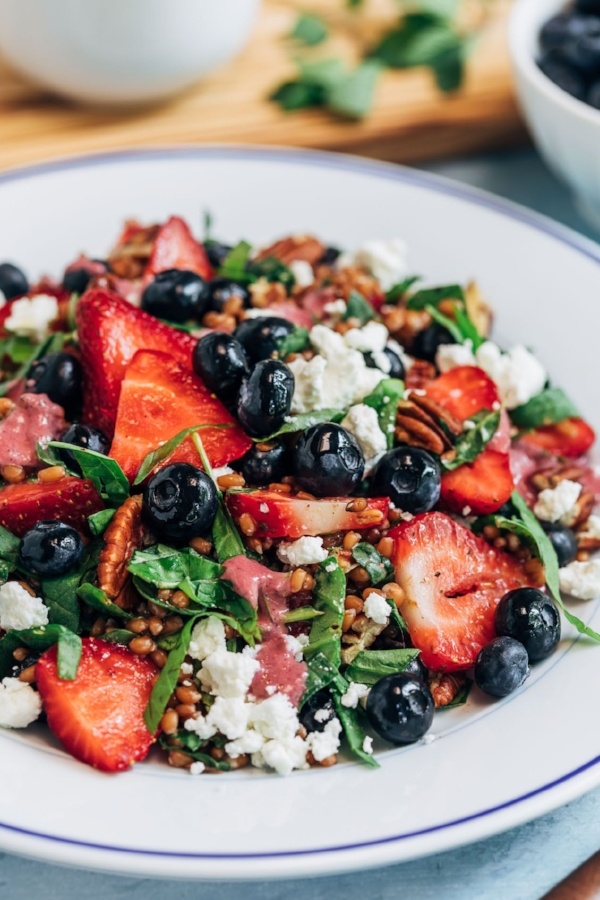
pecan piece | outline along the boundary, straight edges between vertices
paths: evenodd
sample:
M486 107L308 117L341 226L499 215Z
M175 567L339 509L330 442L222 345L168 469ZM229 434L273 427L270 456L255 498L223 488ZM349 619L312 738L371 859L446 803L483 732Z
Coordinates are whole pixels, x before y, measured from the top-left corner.
M537 472L530 477L531 484L540 491L549 488L554 488L563 480L579 481L586 475L586 469L571 463L567 463L549 472L545 471Z
M407 389L414 390L420 390L427 386L428 383L435 379L437 373L434 364L420 359L415 359L410 367L407 371L405 377L405 384Z
M441 708L449 705L463 688L467 680L466 676L462 673L436 673L431 676L429 684L430 689L434 702L436 708Z
M317 278L323 287L330 287L332 291L332 299L341 298L348 300L351 292L355 291L367 298L382 294L381 286L376 278L362 268L354 266L349 266L338 270L327 266L320 266L317 270Z
M135 550L142 547L147 536L147 530L142 521L142 495L136 495L129 498L115 513L104 534L104 546L99 557L98 574L99 586L111 600L117 600L124 588L128 577L127 568Z
M287 299L287 294L284 286L278 282L268 282L265 278L261 278L257 281L249 286L251 297L251 305L255 308L263 309L276 303L281 302Z
M312 265L316 264L322 257L326 249L324 244L315 237L310 235L293 235L281 239L268 247L263 249L257 254L256 259L259 261L274 257L287 265L294 261L305 261Z
M120 277L130 279L141 277L152 252L154 241L159 229L159 225L154 225L144 228L140 228L133 231L130 238L126 243L120 244L113 248L108 258L110 271ZM126 223L126 227L130 224L136 223Z
M417 335L432 323L431 317L426 310L414 310L399 306L390 306L384 305L381 311L382 319L392 338L399 342L402 346L410 350Z
M437 455L441 455L452 448L452 442L439 424L439 416L436 421L437 404L432 407L430 403L422 404L424 398L413 393L408 399L399 401L396 421L395 436L398 441L427 450ZM450 419L455 434L463 430L459 422L451 417Z

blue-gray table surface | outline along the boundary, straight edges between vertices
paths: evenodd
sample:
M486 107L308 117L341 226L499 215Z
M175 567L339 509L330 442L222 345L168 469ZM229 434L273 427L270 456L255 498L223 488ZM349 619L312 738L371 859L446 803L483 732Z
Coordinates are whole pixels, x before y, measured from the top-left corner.
M247 900L295 900L300 890L307 900L390 900L399 896L429 900L537 900L554 884L600 848L600 788L582 798L538 820L476 844L420 860L374 870L301 881L234 883L179 882L175 889L161 880L132 878L64 868L0 853L0 899L5 900L29 900L40 893L45 900L109 900L134 896L150 900L161 900L170 892L180 900L237 900L241 894ZM522 150L435 163L423 168L494 192L550 216L591 237L597 237L578 214L566 189L550 174L533 150Z

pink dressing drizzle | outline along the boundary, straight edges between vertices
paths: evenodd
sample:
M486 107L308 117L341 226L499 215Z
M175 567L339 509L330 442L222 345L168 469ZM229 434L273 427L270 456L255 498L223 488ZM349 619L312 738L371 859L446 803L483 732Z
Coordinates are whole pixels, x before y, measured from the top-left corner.
M38 458L36 450L36 443L45 444L49 441L57 439L65 430L67 426L62 407L54 403L44 394L23 393L17 398L15 407L0 423L0 466L13 465L29 468L39 468L42 464Z

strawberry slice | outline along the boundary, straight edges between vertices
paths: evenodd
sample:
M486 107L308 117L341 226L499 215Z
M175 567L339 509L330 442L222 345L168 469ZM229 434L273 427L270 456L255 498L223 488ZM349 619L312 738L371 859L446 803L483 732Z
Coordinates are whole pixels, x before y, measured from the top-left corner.
M184 220L178 217L171 217L160 227L156 236L150 258L144 273L144 282L149 281L159 272L174 268L191 271L208 280L213 274L211 266L203 246L196 241Z
M211 464L216 467L243 456L253 443L219 401L197 376L166 353L155 351L139 351L128 366L122 383L114 438L109 456L117 460L130 480L135 477L145 456L186 428L204 424L231 425L230 428L202 429L200 436ZM162 465L183 461L199 465L198 451L189 437L176 448L173 453Z
M462 421L466 420L483 409L492 410L499 401L499 397L495 384L483 370L474 366L458 366L444 373L428 384L425 389L427 396L438 403Z
M76 319L85 380L83 420L103 431L110 439L113 435L121 384L127 366L137 351L143 349L164 351L191 369L192 353L197 341L191 335L168 326L147 313L134 307L116 294L103 289L92 289L83 296L77 307Z
M394 539L393 560L396 580L407 596L401 608L414 646L421 650L421 658L425 665L434 670L452 671L469 668L474 663L481 648L495 637L494 616L496 605L507 591L529 584L522 563L515 558L495 548L443 513L433 512L420 515L394 528L388 535Z
M381 525L387 518L389 503L389 498L375 498L369 499L367 508L361 512L353 512L346 509L349 503L348 498L331 498L308 500L292 497L274 491L261 490L250 492L234 492L226 495L226 504L235 521L239 522L241 516L245 514L251 517L256 526L256 537L279 538L283 537L293 540L305 535L313 536L348 530L363 530ZM376 519L373 511L377 511L380 515ZM369 522L364 521L372 516Z
M36 680L50 728L71 755L83 762L106 772L122 771L146 757L154 739L146 727L143 717L158 669L151 661L134 654L123 646L92 638L84 638L82 654L76 678L72 680L59 679L57 668L57 650L56 645L43 653L36 665Z
M585 420L579 417L571 417L554 424L539 427L530 432L524 433L519 440L525 444L542 449L556 456L575 458L583 455L590 449L595 440L595 432Z
M59 520L67 523L81 531L87 531L87 517L105 507L92 482L75 477L67 476L54 483L28 482L7 485L0 490L0 525L20 537L40 520Z
M446 472L442 475L441 488L441 500L448 509L466 515L486 515L497 511L510 497L514 488L514 481L511 471L509 454L486 448L472 463L467 463L452 471Z

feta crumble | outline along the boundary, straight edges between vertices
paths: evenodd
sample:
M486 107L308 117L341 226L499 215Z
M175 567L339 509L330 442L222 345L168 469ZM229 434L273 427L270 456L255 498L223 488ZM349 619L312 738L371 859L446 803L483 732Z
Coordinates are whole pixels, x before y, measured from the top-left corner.
M364 739L362 747L363 751L364 752L370 755L374 754L373 753L373 738L367 735Z
M306 739L306 744L316 761L320 762L334 755L339 751L340 745L340 737L342 730L342 726L338 718L334 716L325 726L322 732L316 731L310 732Z
M343 706L354 709L357 708L360 701L368 696L370 690L368 686L360 683L350 682L346 692L341 697L341 702Z
M574 561L559 570L560 590L577 599L590 600L600 596L600 558L597 557L588 561Z
M202 774L205 770L205 764L200 761L194 761L188 770L190 775L198 775Z
M307 287L313 284L314 280L314 275L312 267L307 261L301 260L294 260L289 264L289 268L294 276L297 286L301 288Z
M373 621L377 624L386 625L389 619L391 612L390 606L384 596L372 591L365 600L363 610L365 616Z
M578 536L580 538L587 538L593 540L600 541L600 515L591 514L584 524L583 528L579 531Z
M347 331L343 336L344 342L347 347L358 350L362 352L379 352L383 351L386 345L389 335L387 328L381 323L370 321L365 324L362 328L353 328Z
M0 727L9 728L25 728L39 717L42 709L42 704L40 696L30 685L15 678L6 677L2 681L0 687Z
M552 522L557 522L567 527L573 525L577 517L577 501L583 488L579 483L565 479L555 487L542 490L539 495L533 509L534 514L543 521Z
M201 619L194 627L191 634L191 638L188 650L188 655L193 659L201 661L210 656L217 651L226 649L225 629L222 620L215 616L211 616Z
M472 351L472 342L468 340L463 344L441 344L438 349L435 358L436 365L440 372L444 373L456 367L466 365L475 365L476 361Z
M9 316L4 323L7 330L21 336L28 337L37 342L41 342L48 333L50 324L58 318L59 312L57 299L49 295L41 294L30 297L25 297L13 302Z
M16 581L9 581L0 587L0 628L6 631L13 630L22 630L48 624L48 609L44 604L41 598L32 595Z
M326 559L328 555L328 551L323 548L323 539L319 537L303 536L290 543L282 542L277 549L277 555L281 562L295 568L304 565L308 565L320 563Z
M212 476L215 482L221 477L229 475L234 474L234 470L228 466L221 466L223 467L212 469Z
M338 268L344 268L350 266L362 267L368 270L379 282L384 291L387 291L407 275L407 265L406 261L407 251L406 243L402 239L380 240L375 239L367 241L352 253L344 253L338 260Z
M254 677L260 667L260 663L248 654L231 652L224 649L219 649L205 659L199 674L199 679L203 689L214 695L225 698L243 697L247 692Z
M358 404L351 407L340 424L354 436L363 454L365 461L365 475L369 474L387 451L387 441L386 436L380 427L377 412L372 408L364 404Z
M341 319L347 311L347 305L345 300L341 298L336 299L324 305L324 315L332 319L337 320Z

